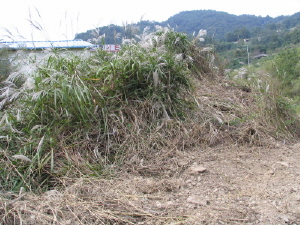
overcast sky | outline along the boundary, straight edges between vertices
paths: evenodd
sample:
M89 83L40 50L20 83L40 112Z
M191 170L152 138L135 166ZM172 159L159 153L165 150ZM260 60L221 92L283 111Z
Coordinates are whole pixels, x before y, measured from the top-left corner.
M0 11L0 25L2 28L0 31L0 39L4 39L9 40L4 35L12 36L3 28L7 29L11 32L15 39L20 39L16 36L18 32L28 40L42 40L46 39L50 40L69 39L73 39L76 33L84 32L90 29L111 24L121 25L126 22L128 23L137 22L141 19L161 22L182 11L209 9L226 12L238 15L245 14L275 17L281 15L291 15L300 11L300 0L287 0L283 1L273 0L251 0L247 1L243 0L150 0L146 1L140 0L59 0L9 0L1 4ZM28 20L34 21L35 25L41 24L43 31L36 32L36 29L32 26Z

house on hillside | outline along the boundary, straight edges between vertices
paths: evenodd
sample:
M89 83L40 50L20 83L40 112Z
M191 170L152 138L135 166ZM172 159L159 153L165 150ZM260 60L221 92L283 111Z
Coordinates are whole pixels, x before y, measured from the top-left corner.
M269 56L266 54L260 54L255 56L254 55L253 59L258 59Z

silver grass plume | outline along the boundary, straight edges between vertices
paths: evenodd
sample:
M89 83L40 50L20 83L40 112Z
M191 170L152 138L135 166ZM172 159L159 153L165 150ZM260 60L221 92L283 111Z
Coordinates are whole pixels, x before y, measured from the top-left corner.
M12 157L16 159L19 159L25 161L32 162L32 160L27 157L23 155L13 155Z
M159 81L158 72L156 69L153 73L153 76L154 88L157 88L158 86Z

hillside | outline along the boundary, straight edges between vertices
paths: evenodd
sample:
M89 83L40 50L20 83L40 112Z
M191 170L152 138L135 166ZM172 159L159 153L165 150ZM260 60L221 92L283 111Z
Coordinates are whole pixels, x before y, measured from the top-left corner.
M165 26L169 26L180 32L185 32L191 35L195 32L197 32L201 29L208 30L208 36L212 36L218 40L225 40L227 32L232 32L236 29L244 27L251 31L258 28L264 29L267 25L274 24L282 24L287 29L296 26L299 22L300 13L297 13L291 16L281 16L274 18L268 16L264 17L251 15L235 15L224 12L222 12L211 10L196 10L192 11L187 11L181 12L171 17L166 21L160 23L153 21L141 21L135 24L124 24L124 27L113 25L101 27L81 33L77 34L75 38L78 39L88 40L105 34L105 42L109 44L117 43L121 43L121 38L130 38L135 34L141 34L146 26L149 26L152 30L155 25ZM116 38L117 33L121 34Z
M163 24L168 24L172 27L176 27L179 32L185 32L191 34L195 31L202 29L208 30L208 35L220 40L224 40L226 34L235 30L239 28L244 27L250 30L254 28L259 27L264 28L268 24L273 23L277 23L285 19L287 17L282 16L274 18L268 17L270 16L265 17L250 15L242 15L238 16L224 12L220 12L211 10L197 10L193 11L188 11L182 12L171 17Z

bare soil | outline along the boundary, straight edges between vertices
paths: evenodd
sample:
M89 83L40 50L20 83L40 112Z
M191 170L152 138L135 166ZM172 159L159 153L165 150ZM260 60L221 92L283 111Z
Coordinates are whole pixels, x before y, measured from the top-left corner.
M136 204L148 213L154 215L150 223L142 222L138 224L155 224L154 221L160 224L280 224L300 224L300 167L299 163L300 155L300 143L292 145L286 145L279 143L274 148L259 147L221 147L182 153L176 158L178 166L182 172L170 179L156 178L145 178L137 176L128 176L134 195L144 196ZM164 217L177 217L178 223L172 223L165 220L161 223L160 215ZM198 173L196 166L200 167ZM181 223L179 217L183 217Z
M151 165L146 165L142 163L135 168L127 168L127 172L121 171L112 179L82 179L75 180L66 178L61 180L65 185L65 189L49 191L41 195L35 195L28 193L9 199L3 200L1 210L2 219L0 224L141 224L262 224L300 224L300 143L289 145L278 143L273 147L253 147L221 146L212 148L198 149L188 152L175 151L170 158L170 167L164 167L164 171L156 172L151 169Z

